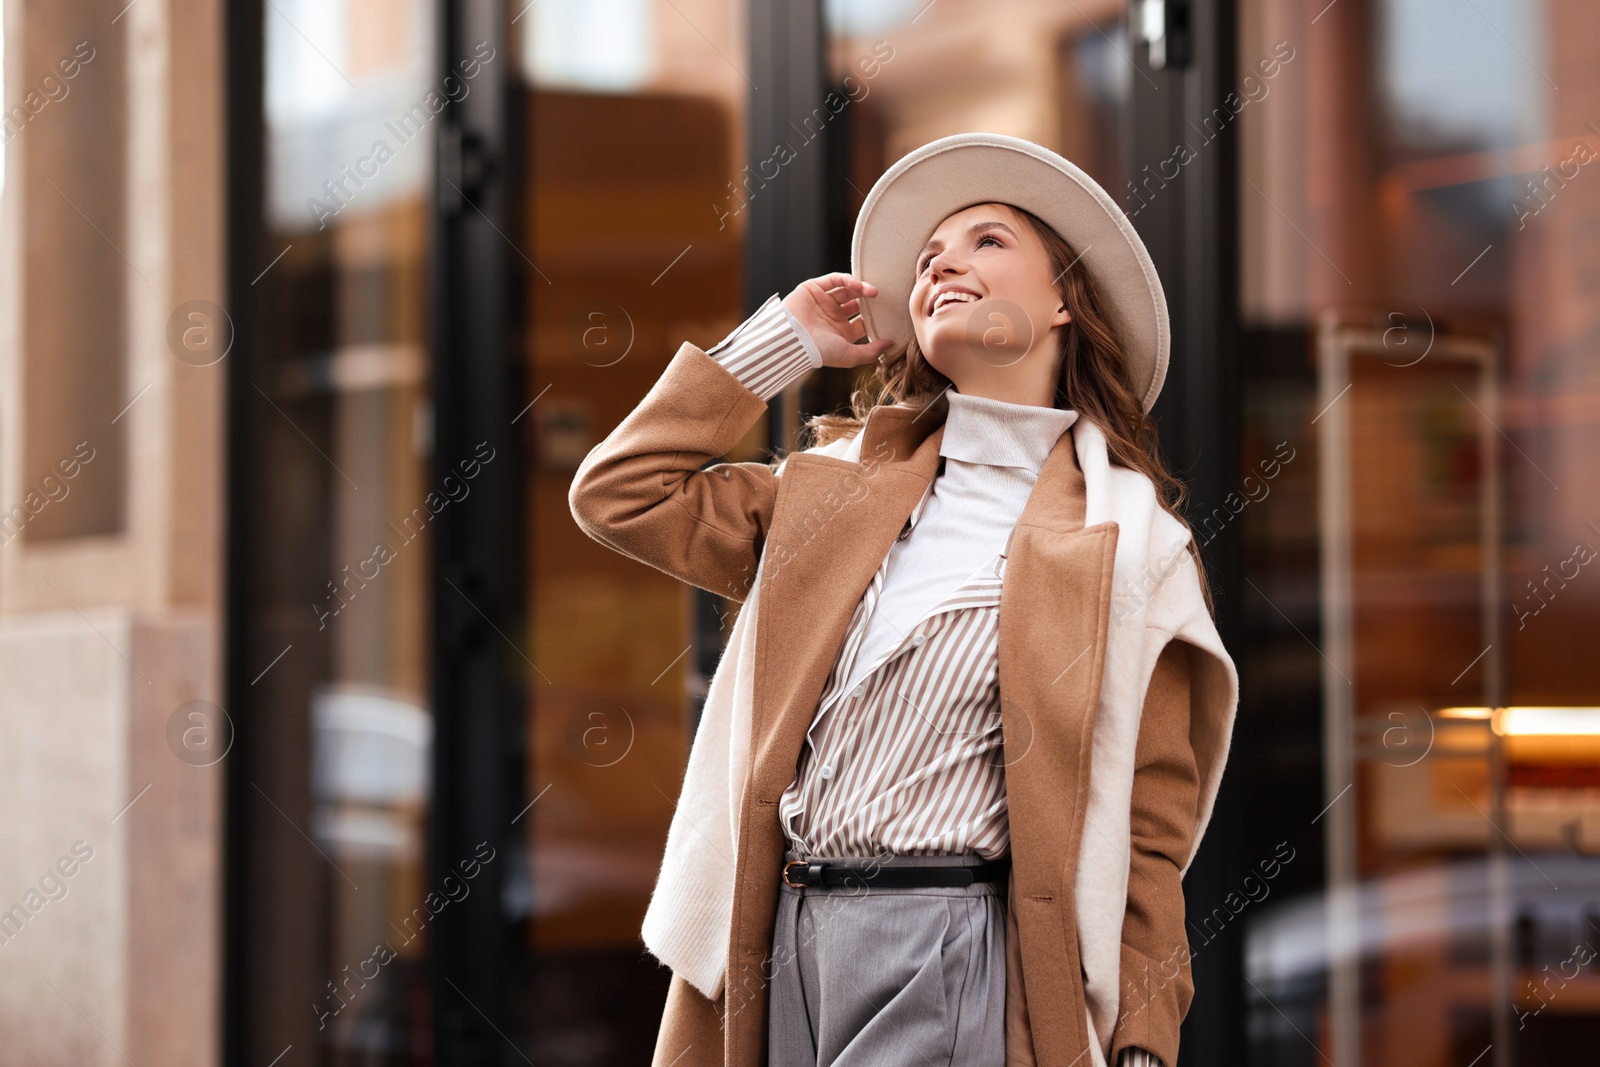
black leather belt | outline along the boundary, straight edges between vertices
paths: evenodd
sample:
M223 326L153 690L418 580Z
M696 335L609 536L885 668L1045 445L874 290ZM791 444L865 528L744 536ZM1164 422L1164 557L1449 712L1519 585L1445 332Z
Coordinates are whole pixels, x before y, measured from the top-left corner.
M874 865L857 866L796 860L785 863L781 871L784 882L792 887L857 886L872 888L906 888L944 886L957 887L982 882L998 882L1005 878L1010 868L1011 858L1007 856L973 865L945 866Z

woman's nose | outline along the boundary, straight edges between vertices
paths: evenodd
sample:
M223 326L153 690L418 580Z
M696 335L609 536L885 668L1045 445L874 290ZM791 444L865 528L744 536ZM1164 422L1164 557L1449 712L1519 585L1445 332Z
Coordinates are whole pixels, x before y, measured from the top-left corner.
M929 261L927 272L930 276L936 279L944 274L960 272L964 267L959 258L948 251L941 251L933 256Z

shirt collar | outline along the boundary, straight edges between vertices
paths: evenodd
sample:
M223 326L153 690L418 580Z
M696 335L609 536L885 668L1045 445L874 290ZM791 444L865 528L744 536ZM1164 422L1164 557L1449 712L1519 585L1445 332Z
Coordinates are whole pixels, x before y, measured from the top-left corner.
M1060 436L1068 430L1078 418L1077 411L1032 404L1015 403L977 395L963 394L952 387L946 394L949 403L940 450L942 456L972 463L1025 468L1037 476Z

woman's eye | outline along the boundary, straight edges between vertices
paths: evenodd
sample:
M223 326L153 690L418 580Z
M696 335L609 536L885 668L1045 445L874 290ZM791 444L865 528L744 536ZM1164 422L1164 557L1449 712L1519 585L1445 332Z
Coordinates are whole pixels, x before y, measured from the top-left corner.
M991 234L984 234L977 241L975 247L982 247L985 242L991 242L998 247L1004 247L1003 242L995 236ZM917 267L917 271L919 274L927 270L932 261L932 255L927 255L918 260Z

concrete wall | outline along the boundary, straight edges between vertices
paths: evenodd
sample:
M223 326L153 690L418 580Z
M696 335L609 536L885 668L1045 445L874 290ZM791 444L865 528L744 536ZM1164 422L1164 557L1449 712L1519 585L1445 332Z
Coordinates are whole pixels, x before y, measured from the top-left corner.
M219 810L222 764L182 758L169 744L169 722L181 707L211 691L216 673L214 631L204 617L194 614L145 619L115 608L0 619L0 677L7 679L0 701L0 811L6 812L0 850L0 1032L7 1036L0 1060L39 1066L141 1063L188 1065L215 1062L219 926Z
M5 191L0 201L0 879L0 1062L31 1065L213 1065L219 1058L221 763L184 748L187 710L172 731L173 715L191 700L219 701L224 359L210 363L170 344L168 324L191 301L224 302L222 10L221 0L4 0ZM81 439L95 456L71 479L63 473ZM60 63L77 58L78 70L69 78Z

